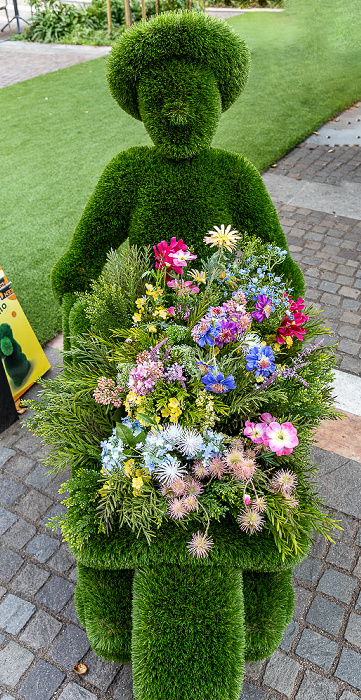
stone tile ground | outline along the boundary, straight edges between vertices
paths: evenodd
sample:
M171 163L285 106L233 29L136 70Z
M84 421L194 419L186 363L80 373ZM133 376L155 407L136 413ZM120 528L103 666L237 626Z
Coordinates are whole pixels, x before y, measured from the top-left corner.
M60 512L59 477L45 477L41 462L44 452L38 439L29 435L20 422L0 436L0 530L2 534L0 548L0 700L132 700L131 667L102 662L91 650L85 633L76 616L73 599L76 577L75 561L58 534L44 527L49 517ZM278 650L271 659L259 664L248 664L241 700L355 700L361 696L361 504L359 495L361 488L361 463L315 448L314 458L320 470L317 480L331 510L339 515L343 529L338 533L335 545L316 538L310 557L295 569L294 582L296 601L293 620L287 629ZM80 659L84 661L90 670L81 679L71 669ZM347 493L343 501L339 493Z

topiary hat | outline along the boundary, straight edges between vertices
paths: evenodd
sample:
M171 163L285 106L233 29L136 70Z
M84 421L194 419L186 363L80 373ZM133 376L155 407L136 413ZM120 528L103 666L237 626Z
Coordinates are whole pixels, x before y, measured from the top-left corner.
M107 78L111 93L122 109L137 119L141 120L138 106L137 89L138 82L148 69L159 66L160 70L167 63L174 60L183 60L211 69L216 79L220 93L223 111L228 109L244 88L248 77L250 53L246 44L230 26L222 20L199 12L180 11L163 13L154 17L150 21L138 23L127 30L113 49L108 61Z

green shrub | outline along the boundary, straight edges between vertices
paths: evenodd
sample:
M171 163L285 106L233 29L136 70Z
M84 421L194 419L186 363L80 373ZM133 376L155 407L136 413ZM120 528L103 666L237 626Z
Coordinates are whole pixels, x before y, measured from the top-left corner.
M34 13L30 25L23 33L24 39L34 41L45 43L50 43L57 42L67 34L76 28L84 19L84 9L70 4L66 4L58 0L29 0Z

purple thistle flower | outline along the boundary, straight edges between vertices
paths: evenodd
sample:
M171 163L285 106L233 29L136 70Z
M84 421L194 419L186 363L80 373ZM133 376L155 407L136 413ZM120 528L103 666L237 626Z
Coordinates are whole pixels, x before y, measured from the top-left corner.
M266 318L268 319L271 314L274 310L274 306L272 302L272 298L264 294L258 295L258 299L255 305L255 310L252 315L254 319L258 322L262 322Z
M231 390L236 388L234 377L230 374L226 379L222 373L217 373L215 376L212 372L208 372L205 376L201 378L201 381L204 385L206 390L215 393L225 393Z

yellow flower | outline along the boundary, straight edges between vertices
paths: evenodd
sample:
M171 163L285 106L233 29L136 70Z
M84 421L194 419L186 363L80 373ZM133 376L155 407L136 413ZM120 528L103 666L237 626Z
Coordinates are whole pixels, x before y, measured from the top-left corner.
M290 347L293 345L293 340L290 336L286 336L286 344L289 348Z
M138 308L139 308L141 313L145 310L143 308L146 302L147 301L143 298L138 298L135 303Z
M135 408L140 406L144 397L140 396L139 396L134 392L130 391L127 396L125 400L124 407L128 414L128 416L132 417L132 410Z
M219 354L220 350L217 346L214 346L214 354L217 355Z
M170 410L167 408L165 407L161 409L161 413L163 417L168 417L170 414Z
M153 313L153 317L159 317L163 319L164 321L168 316L168 310L162 307L156 307L156 309Z
M236 245L236 240L242 238L238 235L235 235L239 232L236 230L231 230L231 225L228 225L226 229L223 223L220 228L214 225L214 231L209 231L207 236L204 237L204 242L212 247L217 247L221 248L225 247L228 251L232 251Z
M149 326L147 330L149 331L147 332L153 333L157 333L157 329L156 326L152 325L150 326Z
M142 317L140 313L135 313L132 318L134 319L132 320L136 323L140 322L142 319Z
M281 348L280 344L276 343L274 346L274 350L277 352L278 352L282 349Z
M259 376L255 378L256 380L256 382L261 383L263 383L264 379L264 377L260 376Z
M190 277L192 277L194 281L194 282L206 284L206 275L205 271L200 271L196 269L192 269L189 273Z
M147 283L145 286L147 291L147 295L151 295L151 294L154 290L154 286L150 284Z
M163 294L163 290L160 288L155 289L152 284L146 284L146 294L151 297L156 301Z

